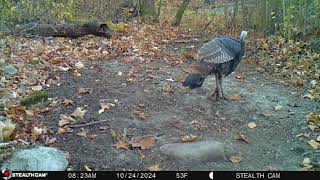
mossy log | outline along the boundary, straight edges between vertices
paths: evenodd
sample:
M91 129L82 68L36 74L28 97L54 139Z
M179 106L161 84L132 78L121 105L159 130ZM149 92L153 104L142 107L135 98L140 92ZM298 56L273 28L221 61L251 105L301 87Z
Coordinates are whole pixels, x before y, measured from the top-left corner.
M103 37L111 38L112 34L106 23L100 23L97 21L90 21L90 22L83 24L66 24L56 25L48 24L30 23L25 25L21 25L14 28L13 27L14 35L34 35L48 37L65 37L76 38L87 35L91 34L96 36Z

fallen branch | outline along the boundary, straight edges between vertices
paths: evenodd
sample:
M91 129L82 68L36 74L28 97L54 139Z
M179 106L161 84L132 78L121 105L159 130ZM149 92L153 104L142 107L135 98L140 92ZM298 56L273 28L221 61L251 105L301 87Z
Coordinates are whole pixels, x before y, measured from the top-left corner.
M38 26L39 23L35 23L30 27L28 28L23 30L18 33L19 35L25 32L29 31L33 29L37 26Z
M4 24L8 27L12 34L14 34L15 33L11 27L12 26L8 26L10 25L5 22L1 21L0 22L0 23Z
M13 35L25 35L49 37L65 37L76 38L91 34L96 36L103 37L111 38L112 34L112 33L108 27L105 23L101 23L95 20L82 24L50 24L32 23L21 25L15 27L12 32L14 32Z
M68 127L72 128L81 127L87 126L100 123L110 121L108 120L100 120L102 121L97 121L84 124L76 125L69 125Z
M175 43L195 43L200 41L197 39L192 39L190 40L177 40L173 42Z

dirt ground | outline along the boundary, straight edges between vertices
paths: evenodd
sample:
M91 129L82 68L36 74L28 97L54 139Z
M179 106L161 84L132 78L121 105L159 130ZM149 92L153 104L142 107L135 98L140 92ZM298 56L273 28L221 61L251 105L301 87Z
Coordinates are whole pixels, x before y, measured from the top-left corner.
M74 106L65 107L58 104L54 111L43 115L38 121L53 129L58 129L59 114L71 114L76 107L82 107L87 111L84 118L80 124L103 120L107 121L82 128L89 133L87 137L77 136L81 128L72 128L74 131L65 135L57 135L57 142L51 145L69 153L70 157L69 161L70 167L74 170L83 170L86 164L94 170L145 170L149 167L158 164L162 170L268 170L272 169L283 170L300 170L304 154L311 150L304 139L296 136L304 131L307 126L306 116L320 105L303 98L304 90L286 87L276 82L266 80L264 75L260 74L243 60L236 71L224 79L223 85L227 98L236 95L242 96L240 100L219 101L209 98L215 87L214 75L207 78L203 86L199 89L187 91L178 80L187 75L181 70L189 64L179 65L170 65L157 60L152 60L148 63L124 63L115 59L106 61L84 61L86 69L82 70L79 78L68 72L51 72L51 77L59 77L62 83L60 86L52 86L48 89L51 97L56 97L60 99L69 99L74 101ZM215 163L211 162L199 164L185 163L161 154L159 148L162 144L181 142L181 136L192 134L200 136L202 140L215 140L225 143L227 151L231 151L242 158L240 163L224 162ZM149 135L156 136L156 145L148 150L124 150L114 147L115 142L111 137L110 129L120 133L126 129L128 138ZM100 100L115 102L116 106L99 115ZM146 121L131 113L138 109L149 115ZM93 88L93 93L78 95L78 88ZM237 132L249 138L249 143L234 139ZM173 93L163 92L163 87L170 83L175 89ZM251 130L247 125L252 121L258 126ZM138 71L137 75L128 80L128 75ZM237 78L241 73L245 75L245 79ZM277 106L283 106L277 111L273 108ZM171 78L176 81L167 80ZM141 159L142 153L145 157Z

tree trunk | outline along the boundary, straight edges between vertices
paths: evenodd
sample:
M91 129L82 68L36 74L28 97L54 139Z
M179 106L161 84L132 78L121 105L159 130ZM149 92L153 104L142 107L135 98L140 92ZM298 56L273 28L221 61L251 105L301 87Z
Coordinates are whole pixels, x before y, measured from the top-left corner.
M183 0L183 2L179 8L177 12L173 23L171 24L174 26L179 26L183 15L185 10L188 5L190 1L191 0Z
M155 22L160 22L160 17L162 5L162 0L160 0L158 9L157 16L155 19Z
M235 3L233 9L233 14L231 22L232 20L232 25L234 28L237 24L236 25L236 20L238 13L238 0L235 0Z
M155 21L157 17L156 9L154 0L139 0L139 9L138 7L141 16L145 18L147 20Z

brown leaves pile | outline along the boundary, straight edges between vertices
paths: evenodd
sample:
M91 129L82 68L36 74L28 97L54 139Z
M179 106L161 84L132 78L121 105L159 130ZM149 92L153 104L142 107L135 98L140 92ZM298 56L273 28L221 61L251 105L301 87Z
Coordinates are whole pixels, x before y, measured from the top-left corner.
M255 47L259 47L259 52L254 54L257 56L253 59L260 59L256 63L262 71L267 72L268 75L271 75L270 78L279 80L284 81L285 84L292 86L298 87L302 87L306 85L306 82L320 78L320 68L316 65L320 63L320 54L312 51L310 47L307 43L289 40L287 40L281 37L270 37L266 39L258 39L250 46ZM316 100L320 100L320 97Z
M187 39L193 37L193 33L187 29L179 27L171 27L168 23L161 24L162 29L154 25L143 23L139 20L134 20L123 26L130 27L131 30L122 35L120 34L109 39L89 35L75 39L63 38L53 38L48 41L44 41L40 38L33 39L20 37L10 36L3 37L0 48L0 52L4 52L0 58L6 59L6 63L10 64L17 68L18 72L12 80L5 79L1 79L1 83L9 84L4 90L0 89L0 96L4 96L6 92L13 92L14 96L6 100L11 103L6 112L9 118L19 125L21 133L29 134L25 139L31 137L30 131L34 126L34 122L39 114L46 111L29 109L18 106L17 102L27 93L32 90L36 92L52 85L64 85L64 83L58 76L54 77L49 76L49 71L60 71L67 72L77 77L81 76L82 70L87 68L85 60L109 59L116 57L129 63L138 61L144 63L150 63L149 59L162 60L169 65L183 63L184 56L167 49L165 45L177 39ZM74 120L70 117L65 115L60 119L59 124L58 135L72 131L66 127ZM79 95L92 94L94 89L90 88L84 87L77 90ZM137 110L133 114L144 120L148 119L149 115L141 110ZM77 109L73 114L73 118L83 118L85 113L84 110ZM66 107L75 105L72 100L64 99L61 103ZM112 104L101 104L102 111L110 109ZM17 92L21 83L26 89L22 92ZM35 129L33 137L36 138L40 132ZM127 77L130 81L135 82L137 77ZM49 106L55 107L58 102L51 102ZM150 76L148 79L154 78ZM10 107L17 106L14 108Z
M308 124L310 125L308 125L311 130L314 131L317 129L317 131L320 127L320 111L315 111L317 112L313 112L308 115ZM315 150L320 148L320 136L318 133L316 138L315 136L316 139L310 139L308 142L309 145L314 149L315 149Z

